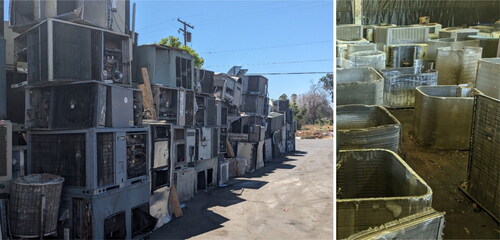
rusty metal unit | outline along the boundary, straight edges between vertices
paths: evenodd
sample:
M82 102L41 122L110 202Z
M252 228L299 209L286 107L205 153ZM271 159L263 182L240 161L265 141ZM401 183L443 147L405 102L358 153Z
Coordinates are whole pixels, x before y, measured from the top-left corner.
M425 181L415 173L405 161L392 151L381 149L369 149L365 150L341 151L336 165L337 177L337 237L342 239L361 231L380 226L383 224L431 209L432 197L432 191Z
M337 92L336 101L336 105L356 104L383 105L383 91L384 86L383 77L374 69L370 67L361 68L343 69L336 71L337 76L336 81Z
M500 164L498 157L500 153L499 147L500 143L500 109L500 100L481 94L477 94L474 100L472 128L469 157L466 182L461 183L460 188L494 218L499 222L500 218L500 176L499 172Z
M388 149L397 153L399 147L400 137L402 131L400 122L382 106L352 105L346 105L344 106L337 106L337 124L339 148L344 150L355 149L368 149L377 148Z
M139 125L141 120L136 118L141 116L140 107L142 103L141 99L136 99L137 95L135 92L141 93L140 90L94 81L77 82L35 87L31 86L26 88L25 96L26 100L25 124L27 128L68 129L73 129L97 127L131 127Z
M77 130L28 130L28 150L27 173L50 173L59 175L65 178L64 188L66 192L91 195L101 194L114 189L143 182L149 181L150 155L150 141L148 128L92 128Z
M29 84L40 84L55 81L75 81L94 80L131 85L131 49L129 36L93 27L68 22L54 19L47 19L31 28L14 39L14 51L15 59L14 78L20 82L25 81L22 77L23 73L27 73L27 80Z
M419 86L432 86L437 85L438 72L432 69L413 67L408 67L406 68L395 68L382 70L380 71L384 78L384 106L388 108L410 108L414 106L415 98L415 88Z
M153 230L157 220L149 214L149 182L143 182L143 183L131 185L124 188L116 189L103 194L90 196L81 194L64 192L61 201L61 210L67 217L64 222L64 228L69 230L69 239L108 239L112 238L127 239L137 238L144 234Z
M454 86L421 86L416 88L415 95L415 106L413 130L413 135L415 139L419 144L439 149L460 149L465 150L469 149L469 145L471 129L472 114L473 102L474 98L470 96L473 90L452 85Z

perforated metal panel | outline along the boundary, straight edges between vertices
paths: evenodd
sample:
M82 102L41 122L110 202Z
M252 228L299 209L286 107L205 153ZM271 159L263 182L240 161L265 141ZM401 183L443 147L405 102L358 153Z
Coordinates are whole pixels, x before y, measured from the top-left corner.
M211 98L208 98L207 101L206 111L207 117L207 126L215 126L217 123L217 109L215 99Z
M87 80L92 79L91 45L91 30L88 28L57 22L53 22L54 46L53 52L54 66L54 78L59 79L70 79Z
M65 177L64 186L71 186L84 187L86 183L86 149L85 134L58 134L36 135L31 135L30 141L31 157L31 173L49 173Z
M220 128L220 135L219 148L219 152L221 153L225 153L227 150L227 143L226 145L228 135L227 132L227 128Z
M473 120L472 139L470 149L467 181L469 182L467 192L497 219L500 219L500 164L498 157L500 153L500 100L478 94L475 98Z
M185 108L186 106L185 113L185 125L188 126L193 126L194 124L194 119L195 115L194 110L194 100L195 102L194 92L190 91L186 91L186 103Z
M218 128L213 128L212 131L212 157L217 157L219 152L218 150L219 142L219 132Z
M98 133L97 136L97 168L98 186L100 187L112 184L114 184L115 179L115 175L114 140L114 133Z

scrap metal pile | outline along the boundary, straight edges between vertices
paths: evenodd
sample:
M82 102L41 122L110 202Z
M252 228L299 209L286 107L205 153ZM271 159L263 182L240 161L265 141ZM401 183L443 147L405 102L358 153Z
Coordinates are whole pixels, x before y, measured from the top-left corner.
M338 25L336 33L337 43L337 127L339 152L337 162L337 237L344 239L380 239L393 238L416 239L443 239L444 213L432 209L432 189L410 167L400 156L407 154L401 147L402 125L386 108L414 108L413 127L410 132L420 145L437 149L470 150L466 181L457 184L463 192L498 221L500 210L499 200L500 184L499 174L500 134L500 47L498 26L478 28L442 28L438 23L422 22L411 26L381 25Z
M295 121L287 100L272 102L268 97L268 79L259 75L246 75L246 70L235 66L227 73L219 73L195 67L193 56L180 49L158 45L137 45L138 34L130 30L129 1L117 1L116 7L108 1L91 1L71 2L52 1L39 5L39 1L11 1L11 20L7 35L8 55L13 56L8 61L9 102L21 100L6 110L10 121L0 121L0 164L6 165L0 171L0 238L50 236L74 239L140 238L182 214L180 203L191 199L196 192L224 186L230 178L255 171L265 166L267 162L295 150ZM26 193L29 183L39 186L52 184L47 175L62 184L50 198L33 191ZM112 15L122 13L126 20L114 21ZM34 211L27 213L20 208L30 204ZM12 180L24 184L10 188ZM54 205L53 198L61 201ZM32 219L28 222L22 223L23 219Z

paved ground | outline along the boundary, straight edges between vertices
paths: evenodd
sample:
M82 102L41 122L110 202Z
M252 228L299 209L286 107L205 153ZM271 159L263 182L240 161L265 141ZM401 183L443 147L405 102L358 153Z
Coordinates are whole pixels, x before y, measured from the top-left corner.
M149 238L154 239L183 239L187 238L202 239L333 239L333 142L331 138L322 140L298 140L295 154L273 161L263 168L249 175L231 180L228 187L219 189L208 193L201 192L186 203L188 207L184 211L184 216L174 220L154 232Z
M413 110L391 110L391 113L403 124L403 130L402 157L412 168L418 174L429 184L433 191L433 199L432 206L437 210L446 212L445 218L444 239L500 239L500 228L496 221L485 212L475 212L472 207L473 202L464 194L458 189L458 184L466 178L468 155L468 151L458 151L454 150L444 151L420 146L415 142L410 133L412 127L413 115Z

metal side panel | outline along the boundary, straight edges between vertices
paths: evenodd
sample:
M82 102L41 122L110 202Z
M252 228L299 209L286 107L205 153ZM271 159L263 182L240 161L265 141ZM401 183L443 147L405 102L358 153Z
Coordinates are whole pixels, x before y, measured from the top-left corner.
M237 158L241 158L245 159L247 163L245 169L240 169L241 174L245 173L249 173L254 171L256 165L254 161L255 157L254 150L254 143L238 142L237 153Z
M483 95L477 95L475 99L472 132L467 177L466 182L461 185L461 189L465 191L469 196L498 221L500 217L500 162L498 158L500 151L499 147L500 143L500 106L500 100Z
M272 152L272 147L273 149L272 143L272 139L266 139L265 142L265 150L264 159L267 163L267 161L271 161L273 159Z
M459 97L457 94L458 86L421 86L416 88L415 97L415 105L413 131L413 135L418 143L425 146L431 146L438 149L450 149L465 150L469 149L469 145L471 129L473 102L473 97Z
M482 48L478 47L465 47L462 49L453 49L449 47L439 48L438 47L436 61L436 69L439 73L438 78L438 84L441 85L475 84L476 80L478 62L482 55Z
M195 183L196 175L195 168L186 168L179 170L175 170L176 180L176 188L180 203L188 200L194 197L196 182Z
M256 169L260 169L260 168L264 167L264 155L263 157L264 151L264 141L260 141L257 143L256 164Z
M336 39L349 41L354 40L358 40L362 38L363 38L363 27L362 25L350 24L347 24L343 25L337 25L336 28Z
M424 239L432 240L431 239L439 240L443 239L443 232L445 221L444 212L438 212L432 209L416 214L397 220L386 223L378 227L371 228L368 230L363 231L350 236L346 239L353 240L380 240L399 239L403 240Z

